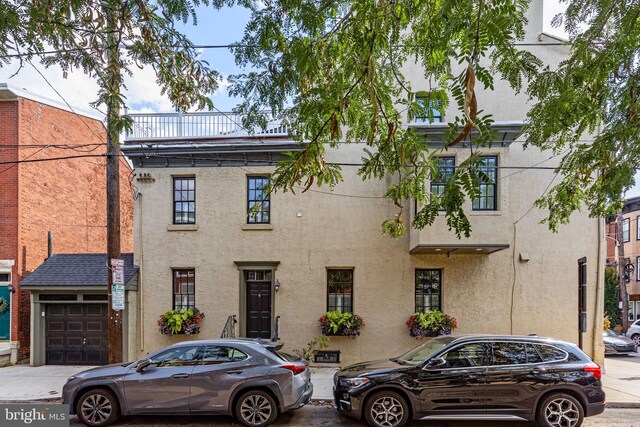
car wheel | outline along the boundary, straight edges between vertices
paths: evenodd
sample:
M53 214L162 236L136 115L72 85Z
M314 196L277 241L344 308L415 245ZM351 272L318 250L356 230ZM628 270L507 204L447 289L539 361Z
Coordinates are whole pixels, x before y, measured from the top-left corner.
M640 347L640 334L635 334L630 338L633 340L637 347Z
M573 396L563 393L559 393L548 396L540 405L538 409L537 420L539 425L543 427L577 427L581 426L584 418L584 411L581 404Z
M275 401L271 395L263 391L257 390L252 390L243 394L237 402L235 409L236 418L243 424L250 427L262 427L271 424L276 418L278 414L277 406Z
M117 399L110 391L103 389L93 389L83 394L78 401L76 408L77 414L81 422L90 427L98 427L105 426L114 422L120 417L119 405Z
M381 391L373 395L367 402L365 409L365 417L370 426L377 427L401 427L405 425L409 417L409 409L406 400L398 393L391 391Z

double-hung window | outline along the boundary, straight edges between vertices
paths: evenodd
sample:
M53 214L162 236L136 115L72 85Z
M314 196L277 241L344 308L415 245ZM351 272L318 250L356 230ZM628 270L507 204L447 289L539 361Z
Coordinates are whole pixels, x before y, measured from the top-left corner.
M452 179L455 171L455 157L438 157L436 160L438 169L436 174L431 181L430 189L431 193L431 197L441 198L444 194L447 183Z
M173 309L191 309L195 308L195 269L173 269Z
M417 123L439 123L443 122L442 103L438 100L434 99L427 95L417 95L416 100L419 106L419 110L416 114L415 121Z
M473 210L493 211L497 210L497 174L498 160L497 156L485 156L480 158L482 159L482 166L478 166L479 176L479 196L473 199L472 204Z
M342 313L353 313L353 307L352 303L353 297L353 269L329 269L327 272L327 284L328 290L327 311L339 310Z
M623 242L629 242L630 240L630 218L624 218L622 222L622 232Z
M425 312L433 310L441 310L441 298L442 276L442 270L438 269L415 269L415 312Z
M195 177L173 177L174 197L173 224L195 224Z
M252 224L270 224L270 195L265 190L271 181L268 176L248 176L247 223Z

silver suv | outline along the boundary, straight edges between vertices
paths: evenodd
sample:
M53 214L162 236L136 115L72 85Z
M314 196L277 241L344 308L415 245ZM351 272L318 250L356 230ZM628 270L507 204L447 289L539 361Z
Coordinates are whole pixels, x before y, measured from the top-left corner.
M637 347L640 347L640 320L636 320L629 328L626 334L626 336L634 341Z
M63 389L63 402L70 405L70 412L77 415L84 424L93 427L105 426L117 420L121 415L156 414L215 414L235 416L244 425L254 427L266 426L273 422L279 413L302 407L309 402L313 391L309 371L305 362L278 351L283 345L262 340L240 339L221 339L217 340L189 341L173 345L132 363L99 367L82 372L69 378Z

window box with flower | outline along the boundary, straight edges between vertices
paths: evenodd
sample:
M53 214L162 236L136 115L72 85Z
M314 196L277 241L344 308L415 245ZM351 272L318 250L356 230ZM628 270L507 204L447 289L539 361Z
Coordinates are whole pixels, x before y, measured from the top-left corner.
M342 313L338 310L334 310L326 313L318 320L320 324L322 334L326 336L346 336L353 338L360 335L360 329L365 325L363 320L360 316L350 313Z
M205 315L196 308L190 309L181 308L168 311L162 315L158 320L159 331L163 334L170 335L184 334L187 335L198 334L200 331L200 324Z
M427 337L435 337L441 335L447 335L452 333L458 326L455 318L437 310L431 310L433 311L421 312L416 312L412 314L406 324L409 330L410 336L420 339Z

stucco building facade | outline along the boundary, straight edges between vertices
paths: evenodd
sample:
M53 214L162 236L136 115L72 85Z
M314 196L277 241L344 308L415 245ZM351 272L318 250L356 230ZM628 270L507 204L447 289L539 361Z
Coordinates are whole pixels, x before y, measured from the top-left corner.
M106 248L106 179L104 158L106 134L104 125L99 118L85 112L75 113L65 106L27 91L1 84L0 90L0 243L0 296L9 302L8 312L0 314L0 354L10 347L12 360L28 356L30 343L30 291L20 288L20 283L48 257L48 234L52 235L52 248L54 253L81 253L104 252ZM121 192L122 243L123 251L133 251L133 209L129 178L132 170L123 158L120 169L122 185Z
M396 355L417 344L404 323L415 310L439 309L457 319L460 333L529 334L547 335L578 343L597 360L602 360L601 336L604 256L604 222L579 212L556 235L540 222L546 214L532 205L555 179L552 169L527 169L534 165L557 166L559 157L530 148L524 150L521 129L528 107L524 95L514 93L503 81L496 81L495 92L478 91L478 101L487 114L493 114L498 137L494 146L480 149L494 180L483 189L483 200L467 203L473 231L470 238L457 239L441 216L425 230L411 230L396 240L380 233L382 221L395 215L396 207L383 195L394 177L363 181L356 173L357 167L343 166L344 181L333 189L315 186L305 193L271 193L267 202L260 190L285 152L300 149L277 124L262 134L249 135L231 127L240 119L211 115L231 128L207 135L187 130L186 123L209 120L203 115L140 115L133 118L147 132L130 135L121 149L132 161L137 172L135 211L135 264L139 266L137 335L135 346L130 346L130 357L138 357L190 336L160 335L156 321L161 314L174 308L195 306L205 313L199 338L217 338L229 316L236 315L239 336L272 336L275 328L288 350L300 348L320 333L318 319L331 308L357 313L366 322L357 338L331 337L329 350L340 351L341 364ZM566 54L563 47L544 44L552 39L542 34L541 1L533 3L526 42L536 44L530 49L553 66ZM329 162L359 163L365 144L341 144L326 154ZM427 133L435 146L454 110L444 111L441 123L407 123L419 132ZM579 258L587 262L584 332L579 334ZM471 154L467 144L441 151L443 173ZM416 91L427 89L420 69L406 69ZM405 201L406 226L415 214L414 201Z

